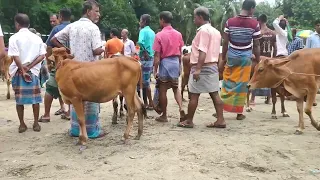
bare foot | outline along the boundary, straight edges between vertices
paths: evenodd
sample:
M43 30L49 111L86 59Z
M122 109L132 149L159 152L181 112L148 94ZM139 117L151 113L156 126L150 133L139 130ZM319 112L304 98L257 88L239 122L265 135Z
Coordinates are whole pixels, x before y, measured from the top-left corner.
M34 123L33 126L33 130L36 132L40 132L41 131L41 127L38 123Z
M27 130L27 126L25 124L21 124L23 125L20 125L18 131L19 129L19 133L22 133L26 131Z

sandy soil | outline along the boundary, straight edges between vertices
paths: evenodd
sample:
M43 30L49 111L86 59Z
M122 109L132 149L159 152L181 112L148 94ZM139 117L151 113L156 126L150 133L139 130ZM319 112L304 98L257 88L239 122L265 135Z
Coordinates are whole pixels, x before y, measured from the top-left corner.
M247 115L247 119L243 121L236 121L234 114L225 113L228 127L224 130L208 129L204 125L215 120L211 114L215 112L212 103L207 94L202 95L195 119L196 128L192 129L180 129L175 126L178 120L178 109L173 98L172 92L169 92L169 106L170 122L164 124L153 121L156 116L155 112L149 112L150 119L145 119L144 133L140 141L130 140L130 145L123 145L121 141L125 126L125 120L120 120L120 124L111 126L112 106L110 102L102 105L101 122L108 135L101 139L89 141L89 147L83 153L79 153L79 147L75 146L76 138L72 138L67 135L67 131L70 125L68 121L62 120L56 116L52 116L52 123L42 124L42 130L39 134L30 129L24 134L17 133L18 123L14 100L5 100L5 84L0 82L0 179L61 179L75 180L88 179L93 180L97 179L138 180L207 180L217 179L222 180L275 180L279 179L288 180L313 180L320 179L320 174L309 172L313 170L320 168L319 147L320 134L311 125L309 120L305 117L306 127L303 135L298 136L293 134L298 123L298 115L296 109L295 102L286 101L287 112L292 116L288 118L279 117L276 121L271 119L271 105L263 105L263 99L257 97L257 104L254 111ZM25 110L25 120L29 128L32 128L32 111L29 105ZM314 108L315 117L319 120L320 116L319 108ZM58 110L58 101L54 101L52 112ZM137 123L135 123L131 135L135 136L137 132ZM277 107L279 116L280 103ZM42 105L41 112L44 110Z

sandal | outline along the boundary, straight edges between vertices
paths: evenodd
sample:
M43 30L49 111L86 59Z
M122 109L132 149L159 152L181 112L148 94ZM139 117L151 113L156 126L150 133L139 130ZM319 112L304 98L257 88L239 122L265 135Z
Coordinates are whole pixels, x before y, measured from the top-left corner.
M222 125L214 123L212 123L208 125L205 127L210 128L219 128L223 129L226 128L226 124Z
M66 112L62 109L58 109L60 110L56 111L54 115L60 115Z
M187 121L182 121L184 122L179 122L177 125L177 127L186 128L193 128L194 126L194 124L188 124Z
M68 116L64 113L65 114L61 114L61 119L68 120L72 119L69 117L71 116Z
M188 115L186 115L184 110L183 110L181 111L180 112L180 122L182 122L186 120L187 116Z
M45 123L49 123L50 122L50 118L44 118L44 116L41 116L38 121L39 122Z

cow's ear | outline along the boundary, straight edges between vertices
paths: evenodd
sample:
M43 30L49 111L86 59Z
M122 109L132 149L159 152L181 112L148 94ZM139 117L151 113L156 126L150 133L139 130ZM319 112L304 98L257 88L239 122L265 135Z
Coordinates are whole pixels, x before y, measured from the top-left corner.
M282 66L288 63L290 60L286 58L283 58L279 59L274 59L269 62L274 66L279 67L277 66Z

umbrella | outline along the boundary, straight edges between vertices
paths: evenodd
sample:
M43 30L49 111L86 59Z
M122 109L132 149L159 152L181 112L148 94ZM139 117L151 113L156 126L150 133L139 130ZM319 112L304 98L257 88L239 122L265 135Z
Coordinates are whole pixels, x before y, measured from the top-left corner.
M308 38L311 34L315 33L313 31L309 30L301 30L303 31L299 31L296 36L303 38Z

